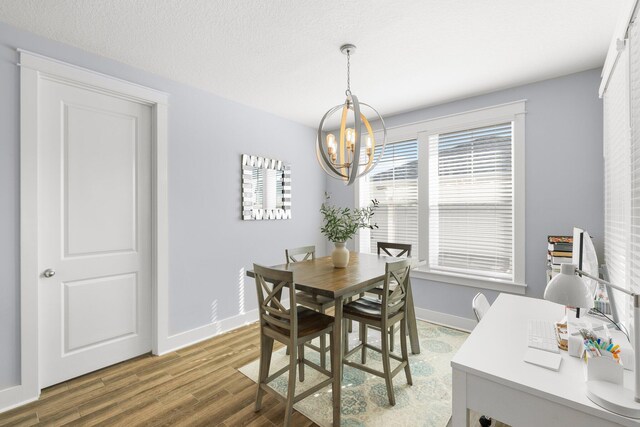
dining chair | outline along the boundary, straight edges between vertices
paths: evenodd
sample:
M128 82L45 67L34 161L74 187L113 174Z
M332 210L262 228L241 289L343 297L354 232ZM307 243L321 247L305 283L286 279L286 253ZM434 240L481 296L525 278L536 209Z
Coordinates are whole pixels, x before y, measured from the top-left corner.
M377 254L381 256L383 251L387 256L398 257L410 257L411 255L412 245L410 244L399 243L383 242L377 242Z
M402 257L411 257L412 244L385 242L377 242L377 255L384 255L401 258ZM380 298L383 292L382 284L378 287L368 290L367 293L373 294ZM395 346L395 329L391 327L390 334L390 346L392 352Z
M488 311L490 307L490 305L487 299L483 293L479 292L474 297L472 301L472 309L477 320L479 323ZM489 427L492 422L492 418L482 415L478 421L482 427Z
M335 381L339 370L334 367L329 371L304 358L304 344L320 336L329 334L330 340L333 335L333 317L312 310L298 305L293 272L274 269L254 264L254 270L258 299L260 330L260 353L259 374L255 408L257 413L261 408L264 391L271 391L276 398L282 397L268 384L288 371L288 388L285 400L285 411L284 426L290 426L293 404L307 397ZM300 380L304 381L304 365L311 367L329 378L295 396L296 371L300 371ZM274 339L290 347L289 364L273 374L269 375ZM288 289L289 309L282 302L283 289Z
M297 304L304 306L323 314L330 308L334 306L334 299L304 291L297 291ZM285 249L286 264L311 260L315 260L315 246L306 246L290 249ZM320 366L326 369L326 354L328 347L325 335L321 335L319 341L319 346L316 346L310 342L305 345L320 354ZM289 348L286 353L289 354Z
M490 305L487 299L483 293L479 292L475 296L472 301L472 309L476 318L479 323L489 309Z
M393 407L395 400L392 378L404 368L407 383L412 386L412 380L408 356L406 330L407 326L405 321L407 293L409 284L409 275L411 267L411 260L405 259L386 263L385 276L381 300L363 297L344 305L343 312L343 317L360 323L361 343L352 349L347 351L343 359L344 364L384 378L386 385L389 402ZM388 332L396 323L400 323L400 336L401 358L389 351ZM378 371L366 365L367 348L381 353L383 370ZM377 348L367 342L367 326L375 327L381 329L381 347ZM351 361L346 358L357 352L361 351L361 363ZM390 365L390 359L398 360L400 364L392 371ZM389 285L393 283L397 285L393 288Z

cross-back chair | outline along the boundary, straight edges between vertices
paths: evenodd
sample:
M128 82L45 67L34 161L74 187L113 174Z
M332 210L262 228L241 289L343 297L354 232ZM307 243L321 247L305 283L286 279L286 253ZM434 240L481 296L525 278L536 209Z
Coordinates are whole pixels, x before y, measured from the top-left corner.
M407 306L407 295L409 287L409 275L411 267L411 260L404 259L399 261L387 262L385 269L385 278L383 284L383 291L380 299L361 298L345 305L343 311L343 317L360 323L360 335L361 343L347 352L342 363L381 377L385 379L388 397L391 405L395 405L395 399L392 378L404 368L407 384L412 385L412 380L408 357L405 319ZM391 353L389 349L389 331L396 323L400 323L400 335L401 357ZM382 353L383 372L377 371L366 365L367 348ZM381 347L377 348L367 342L367 326L375 327L381 329ZM346 359L358 351L361 352L361 363L354 362ZM400 364L392 371L390 367L390 359L398 360ZM394 287L390 287L392 283L396 283Z
M309 308L323 314L334 305L333 299L309 292L302 291L298 291L296 296L298 304ZM315 246L306 246L290 249L285 249L286 264L311 260L315 260ZM320 366L326 369L326 356L328 347L326 339L326 336L322 335L319 340L319 347L309 342L306 346L320 353ZM289 348L286 353L289 354Z
M331 372L304 358L304 344L315 338L328 334L331 338L333 334L333 317L320 313L298 305L293 272L274 269L254 264L255 277L258 301L260 328L260 359L258 384L255 408L256 413L261 408L264 391L271 391L275 398L281 398L279 394L267 384L288 371L288 389L286 401L284 425L290 426L293 404L312 394L335 381L338 370L333 367ZM295 395L296 371L300 371L300 381L304 381L304 368L305 364L329 377L297 396ZM274 339L288 346L290 350L289 365L270 375L269 374ZM289 296L289 308L282 301L283 292Z
M411 255L412 245L410 244L399 243L383 242L377 242L377 251L378 255L386 255L394 257L410 257Z
M306 246L295 248L285 249L286 263L292 263L315 259L315 253L316 251L315 246L311 245L312 246Z
M377 254L400 258L405 257L411 257L412 244L386 242L377 242ZM366 292L375 295L380 298L383 292L382 284L377 287L369 290ZM390 331L390 347L393 352L395 345L395 330L393 327ZM392 283L391 287L395 286Z

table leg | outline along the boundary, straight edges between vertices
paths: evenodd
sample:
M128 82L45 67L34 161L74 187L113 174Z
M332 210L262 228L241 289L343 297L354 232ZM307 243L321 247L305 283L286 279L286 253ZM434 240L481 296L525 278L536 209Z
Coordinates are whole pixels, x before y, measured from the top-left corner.
M334 327L332 347L332 357L331 366L334 377L332 392L333 396L333 426L340 426L341 408L341 389L342 375L343 331L343 298L338 296L335 300Z
M466 373L465 373L454 368L452 372L452 420L451 427L468 427L469 423L469 411L468 411L466 395L467 391Z
M416 318L414 302L413 298L412 293L411 281L409 279L407 290L407 323L409 334L411 349L412 354L420 354L420 346L417 327L417 322Z

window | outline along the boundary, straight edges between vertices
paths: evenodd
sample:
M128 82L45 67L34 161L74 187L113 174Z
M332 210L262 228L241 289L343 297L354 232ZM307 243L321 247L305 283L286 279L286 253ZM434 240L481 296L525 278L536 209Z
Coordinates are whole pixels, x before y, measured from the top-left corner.
M513 264L513 196L512 151L512 122L506 122L495 125L438 134L429 135L428 149L429 167L429 251L429 268L471 274L486 275L512 280Z
M384 156L374 170L356 184L356 200L362 208L373 198L381 202L374 217L379 229L361 231L359 237L359 251L375 253L378 240L413 244L412 253L427 263L412 275L439 281L524 294L524 111L525 101L518 102L472 111L390 129Z
M366 206L373 199L378 200L380 204L376 210L373 219L379 228L372 230L363 230L360 236L360 252L377 253L377 242L399 242L412 244L412 252L418 253L418 143L416 139L387 145L383 157L374 169L360 181L360 206Z

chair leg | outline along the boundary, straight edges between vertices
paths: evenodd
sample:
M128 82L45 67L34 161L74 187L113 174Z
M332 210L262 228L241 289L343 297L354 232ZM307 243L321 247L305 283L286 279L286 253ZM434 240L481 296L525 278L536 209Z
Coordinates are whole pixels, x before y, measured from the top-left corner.
M388 398L391 406L395 406L395 399L392 381L391 372L389 350L389 340L388 329L384 328L380 328L384 331L381 334L382 341L381 345L382 355L382 360L384 376L387 390Z
M348 321L348 329L347 327L348 333L354 332L353 331L353 322L350 318ZM352 297L350 297L347 299L347 303L352 302Z
M348 346L349 342L349 339L347 329L348 322L351 320L343 320L343 330L342 328L343 336L343 357L349 350Z
M320 366L325 369L326 369L326 359L327 347L326 334L322 334L320 337L319 341L320 353ZM325 310L321 308L320 312L325 315Z
M403 361L406 361L406 365L404 369L408 385L413 385L411 373L408 356L407 341L407 337L406 332L407 326L405 321L401 319L400 334L400 343Z
M260 358L258 384L255 407L256 412L261 409L262 399L265 392L261 385L264 384L264 380L268 377L274 340L264 335L261 335Z
M342 330L343 334L342 341L343 345L342 346L342 353L341 360L344 360L346 354L349 350L349 338L347 328L348 323L352 321L350 319L348 320L344 319L342 325ZM341 380L344 376L344 370L340 370L342 376Z
M330 369L332 381L332 392L333 396L338 396L340 389L341 385L341 381L338 377L338 373L340 372L339 366L334 363L334 351L335 346L331 345L329 349L331 364L331 369ZM332 398L333 404L333 417L334 421L333 425L340 424L335 421L336 409L339 411L340 407L340 403L335 401L337 400ZM333 344L333 338L334 334L332 330L329 333L329 342Z
M291 352L290 357L289 370L288 389L285 407L284 426L291 426L291 419L293 408L293 404L295 395L296 375L296 368L298 363L297 358L297 349L296 345L291 345L290 348Z
M361 333L361 341L363 346L361 352L361 362L363 365L366 364L367 353L367 349L366 347L368 338L368 334L367 325L364 323L360 323Z
M327 335L323 334L320 337L320 366L325 369L326 369L326 352L327 354L326 347L326 336Z
M395 325L393 325L389 328L389 332L390 340L389 338L390 347L390 351L393 352L394 352L395 344Z
M302 344L298 346L298 362L299 378L300 382L304 382L305 377L304 366L304 344Z

